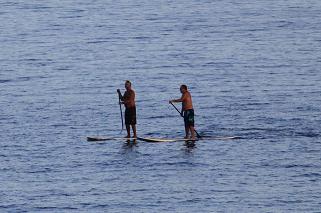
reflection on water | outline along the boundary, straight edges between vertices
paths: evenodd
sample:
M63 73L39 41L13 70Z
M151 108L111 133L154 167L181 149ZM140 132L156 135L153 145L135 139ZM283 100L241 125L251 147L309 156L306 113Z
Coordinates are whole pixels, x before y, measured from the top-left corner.
M137 140L135 139L127 139L129 140L125 140L127 141L123 143L122 150L122 154L126 154L138 151L136 149L138 146Z
M186 153L192 153L193 151L196 147L196 142L194 141L185 141L184 145L185 147L185 149L184 149Z

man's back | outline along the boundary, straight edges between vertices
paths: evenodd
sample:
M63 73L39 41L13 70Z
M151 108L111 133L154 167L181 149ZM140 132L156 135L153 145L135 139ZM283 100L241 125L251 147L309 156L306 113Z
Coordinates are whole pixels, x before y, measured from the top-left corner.
M182 107L183 111L184 111L188 110L193 109L192 99L191 95L187 90L182 96Z

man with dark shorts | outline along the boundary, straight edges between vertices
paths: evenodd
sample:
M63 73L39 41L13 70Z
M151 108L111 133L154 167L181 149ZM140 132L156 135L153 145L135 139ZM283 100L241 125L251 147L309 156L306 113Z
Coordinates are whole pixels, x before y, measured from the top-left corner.
M127 80L125 83L125 86L126 90L123 96L118 88L117 90L119 97L124 105L125 105L125 122L127 133L127 134L126 138L130 138L130 126L132 127L133 135L134 133L133 138L135 138L137 137L136 130L136 111L135 98L135 94L134 90L132 90L131 86L131 82Z
M186 135L185 137L186 139L189 138L189 131L191 134L191 139L197 139L195 138L194 119L194 111L192 102L192 98L190 93L188 90L186 85L181 85L180 87L180 91L182 94L181 98L179 99L170 100L169 103L178 102L182 102L182 114L184 118L185 130Z

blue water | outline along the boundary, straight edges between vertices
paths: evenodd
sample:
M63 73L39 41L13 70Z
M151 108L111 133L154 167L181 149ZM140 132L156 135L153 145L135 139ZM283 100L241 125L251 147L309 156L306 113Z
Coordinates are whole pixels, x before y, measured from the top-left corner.
M246 1L223 0L203 1L190 0L182 1L115 1L35 0L21 1L0 1L0 167L0 212L321 212L321 83L321 3L317 0L300 1L296 0ZM147 143L127 144L118 140L101 143L86 142L86 136L96 135L119 136L121 125L116 88L122 88L126 79L132 80L137 96L138 131L139 136L160 137L184 137L183 122L176 111L168 104L168 100L180 96L179 84L187 84L193 96L197 129L200 134L212 136L239 136L243 139L225 141L201 140L191 147L181 143Z

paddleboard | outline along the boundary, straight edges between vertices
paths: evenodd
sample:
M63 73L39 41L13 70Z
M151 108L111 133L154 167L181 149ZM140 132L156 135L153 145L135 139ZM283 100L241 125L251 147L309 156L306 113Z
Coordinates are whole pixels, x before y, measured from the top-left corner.
M91 137L87 137L87 141L101 141L116 140L134 140L137 138L130 138L114 137L107 137L93 136L89 136Z
M134 139L140 140L146 142L156 143L157 142L175 142L184 141L188 142L204 140L226 140L238 139L242 138L237 136L219 137L212 137L206 136L199 138L194 139L196 140L181 138L161 138L143 137L131 138L113 137L108 137L94 136L90 136L92 137L87 137L87 141L99 141L118 140L136 140Z
M137 137L137 139L142 141L149 142L171 142L186 141L196 141L199 139L194 140L190 139L178 138L154 138L144 137L146 138L141 137Z
M188 138L189 139L181 138L160 138L142 137L137 137L137 139L142 141L149 142L177 142L181 141L190 142L206 140L225 140L240 139L240 137L236 136L228 136L226 137L204 137L193 139L195 140Z

